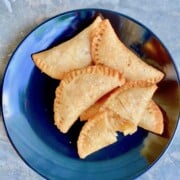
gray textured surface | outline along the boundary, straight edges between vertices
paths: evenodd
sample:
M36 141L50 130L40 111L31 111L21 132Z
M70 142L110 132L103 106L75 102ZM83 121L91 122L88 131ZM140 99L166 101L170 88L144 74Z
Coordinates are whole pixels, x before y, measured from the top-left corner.
M140 21L152 30L162 41L168 49L180 71L180 0L129 0L112 0L111 2L108 0L92 0L88 1L82 0L38 0L34 1L30 0L2 0L0 3L0 81L1 79L6 65L11 54L20 41L25 37L28 32L37 25L46 19L60 13L74 9L95 7L98 8L104 8L118 11ZM44 179L33 171L20 159L10 143L5 132L4 127L2 122L2 118L0 118L0 179L4 180L8 179L23 180L29 179L36 180ZM180 175L180 142L178 138L180 137L180 125L179 125L176 133L171 145L159 161L147 172L137 179L146 180L156 179L161 180L177 179Z

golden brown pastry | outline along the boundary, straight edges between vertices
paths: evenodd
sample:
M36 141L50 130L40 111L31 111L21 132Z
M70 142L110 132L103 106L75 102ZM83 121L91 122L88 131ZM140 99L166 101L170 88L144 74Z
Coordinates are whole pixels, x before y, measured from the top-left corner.
M111 95L103 105L101 108L102 109L109 109L124 119L130 120L131 121L136 125L138 125L141 119L143 113L152 97L154 93L158 86L154 85L146 87L141 87L135 83L126 83L123 87L119 88L113 93Z
M88 66L88 67L77 70L71 72L66 74L60 84L56 90L56 96L54 102L54 118L56 126L60 129L61 132L66 133L72 125L78 118L80 114L81 114L88 108L104 95L109 92L116 87L121 86L125 83L125 78L117 71L108 67L102 66Z
M160 109L156 103L152 100L149 101L147 108L146 106L145 110L142 115L139 122L138 126L142 128L157 134L162 134L164 129L164 124L163 115ZM80 115L80 120L83 121L92 119L93 117L94 116L98 114L101 108L107 99L109 97L103 97L94 104L91 106Z
M78 151L80 158L84 158L90 154L99 150L116 142L117 140L117 132L123 132L125 136L126 135L130 133L128 132L134 132L138 129L137 128L133 123L127 120L123 119L118 115L109 110L105 110L107 111L100 112L88 120L85 124L80 132L77 143Z
M147 64L125 46L120 40L117 36L108 19L105 19L92 31L91 36L91 52L93 60L96 64L102 64L118 70L123 73L128 80L139 81L146 86L147 85L155 84L156 83L160 81L163 77L164 76L162 72L151 66Z
M91 59L90 48L90 39L89 41L91 31L101 22L101 18L98 16L92 24L82 31L77 35L71 39L59 45L48 50L33 54L32 57L33 60L36 65L40 70L48 75L53 78L58 79L62 79L63 74L72 70L88 66L92 63Z

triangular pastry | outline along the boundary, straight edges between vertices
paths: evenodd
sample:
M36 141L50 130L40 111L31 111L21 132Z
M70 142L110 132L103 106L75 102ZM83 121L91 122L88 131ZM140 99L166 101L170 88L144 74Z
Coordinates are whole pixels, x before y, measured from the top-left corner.
M90 39L89 41L91 31L101 22L101 18L98 16L92 24L82 31L77 35L71 39L59 45L48 50L33 54L32 57L33 60L36 65L40 70L48 75L53 78L58 79L62 79L63 74L66 72L76 69L88 66L92 63L91 59L90 50Z
M109 109L124 119L130 120L131 121L136 125L138 125L141 119L143 113L148 104L152 97L154 93L158 86L154 85L146 87L141 87L139 86L135 83L126 83L125 85L120 88L119 88L113 93L111 95L106 101L101 108L102 109Z
M68 130L78 118L80 114L93 104L104 95L109 92L113 89L117 87L121 86L125 83L125 79L122 74L115 70L108 67L102 66L88 66L88 67L77 70L71 72L66 74L60 84L56 90L56 96L54 102L54 117L56 126L60 129L61 132L66 133Z
M153 127L149 127L151 123L155 123L155 116L159 114L159 112L156 113L157 109L156 105L151 99L157 87L156 85L145 87L139 87L136 83L127 83L113 92L109 97L104 97L98 101L95 106L93 104L89 109L91 110L85 114L82 119L88 118L88 120L83 127L78 138L77 147L78 145L78 153L80 158L84 158L90 154L116 142L117 140L117 132L121 132L125 135L132 134L136 131L139 124L139 119L142 118L142 122L140 126L144 128L148 128L154 131L159 129L153 129ZM150 119L150 124L145 122ZM143 114L146 117L142 117ZM149 108L146 107L149 106Z
M150 100L147 107L146 107L144 112L140 119L138 126L142 128L157 134L162 134L164 129L163 115L160 109L156 103L152 100ZM96 103L91 106L80 115L80 120L83 121L89 120L93 118L93 116L94 116L99 113L100 109L103 105L107 99L109 97L102 97L101 99L96 102Z
M110 23L108 19L105 19L92 31L91 36L91 52L93 60L96 64L102 64L111 67L120 71L124 74L127 79L128 80L139 81L143 84L145 85L149 85L154 84L160 81L163 77L164 76L162 72L151 66L147 64L136 55L123 44L117 36Z
M125 135L129 134L129 128L132 133L132 128L135 132L137 130L136 126L131 122L121 118L119 116L108 110L102 112L100 112L88 120L82 128L79 135L77 143L78 151L80 158L84 158L90 154L99 150L116 142L117 140L117 131L124 132Z

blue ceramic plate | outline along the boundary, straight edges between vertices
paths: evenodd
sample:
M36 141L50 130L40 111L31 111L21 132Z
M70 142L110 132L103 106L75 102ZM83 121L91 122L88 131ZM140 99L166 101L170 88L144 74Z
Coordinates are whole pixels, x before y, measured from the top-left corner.
M161 91L169 83L169 87L178 87L177 82L176 72L172 63L172 60L167 51L158 39L148 29L132 19L119 13L106 10L94 9L85 9L81 10L77 10L61 14L48 20L33 30L22 42L17 48L11 58L7 67L4 77L2 89L2 109L5 126L9 137L13 145L19 154L26 163L37 172L43 176L50 179L76 179L80 178L87 179L131 179L138 176L147 170L165 149L171 138L173 133L168 136L167 142L151 162L147 157L141 155L141 152L144 147L143 143L144 139L148 137L148 132L140 128L134 135L125 137L120 133L118 137L118 142L91 155L82 161L77 155L76 142L79 131L83 124L78 121L67 134L60 133L54 125L53 120L53 103L55 90L59 82L40 72L35 66L31 58L32 53L44 50L52 47L71 38L91 23L99 13L105 18L109 18L116 32L125 44L132 50L144 59L151 59L151 63L158 66L161 70L166 71L164 67L168 64L172 65L171 72L174 76L173 79L167 79L168 83L164 80L159 86L160 90L156 93L163 94ZM146 45L149 43L154 49L154 51L149 50ZM174 131L178 117L175 117L175 121L172 132ZM167 58L165 62L161 58L160 54Z

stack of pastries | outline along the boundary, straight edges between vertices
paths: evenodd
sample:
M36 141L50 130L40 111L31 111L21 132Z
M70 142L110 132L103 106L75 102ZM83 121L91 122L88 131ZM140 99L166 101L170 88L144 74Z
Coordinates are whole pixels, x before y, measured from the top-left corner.
M32 58L36 66L50 77L60 80L60 83L55 92L54 107L54 122L58 129L63 133L67 132L79 117L81 121L86 121L79 134L77 145L78 153L80 158L84 158L92 153L112 144L117 141L117 132L122 132L125 136L130 135L136 132L138 126L154 133L158 134L162 134L164 129L163 116L159 107L153 99L153 95L158 88L157 84L163 79L164 75L162 72L146 63L123 44L116 34L109 20L98 16L88 27L71 39L52 48L32 55Z

